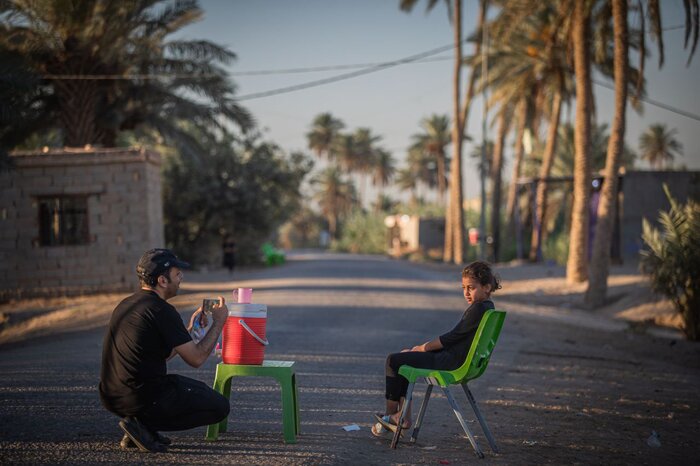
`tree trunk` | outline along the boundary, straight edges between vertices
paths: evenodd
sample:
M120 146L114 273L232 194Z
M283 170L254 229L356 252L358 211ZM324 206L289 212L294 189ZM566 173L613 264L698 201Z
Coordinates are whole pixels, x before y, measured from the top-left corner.
M462 59L461 0L454 0L454 28L455 58L453 78L453 116L452 137L453 157L451 165L451 172L452 180L450 184L451 191L450 204L447 208L451 210L449 222L450 229L446 231L446 236L451 229L451 237L452 261L456 264L462 264L464 260L464 233L462 199L462 180L461 176L463 127L460 111L461 100L460 95Z
M336 236L336 230L337 220L335 215L333 214L329 214L327 220L328 220L330 237L333 239L337 239Z
M454 257L461 257L460 261L455 263L462 263L464 256L464 225L462 175L462 169L461 148L475 87L476 75L473 67L468 82L466 95L459 120L459 133L461 137L459 141L460 151L460 157L456 157L456 151L450 164L449 203L446 211L445 234L445 245L443 256L443 262L452 262ZM483 0L480 3L480 12L477 26L477 30L481 29L484 22L486 8ZM475 55L480 52L481 43L479 39L475 43ZM456 253L453 244L455 240L460 246L460 252Z
M595 232L589 282L585 297L586 305L591 308L600 307L605 301L609 271L611 245L617 206L618 174L624 143L627 96L628 66L629 62L628 53L627 0L613 0L614 44L615 112L608 147L604 177L597 214L598 216Z
M591 80L590 71L590 16L586 0L576 0L573 15L573 32L574 68L576 79L576 120L574 138L574 170L572 219L570 233L570 241L566 275L568 283L573 284L585 281L588 275L587 260L588 250L590 180L590 127L591 105L588 84Z
M96 144L100 142L96 122L96 110L98 89L95 81L65 80L67 81L57 81L55 86L59 103L61 123L65 133L64 145L74 147L81 147L87 144Z
M498 262L500 253L500 215L501 201L502 175L503 155L506 136L509 130L509 119L506 114L507 110L502 108L499 118L499 126L497 138L495 142L491 171L492 186L491 201L492 206L491 211L490 228L493 241L492 244L492 258L494 262Z
M439 201L442 206L445 206L445 194L446 188L445 184L446 180L445 171L445 159L444 154L440 154L442 155L437 155L436 159L438 182L437 184L438 186Z
M683 332L688 340L695 341L700 340L700 312L697 311L700 309L700 297L694 291L694 287L690 280L687 280L685 286L686 291L685 294L675 301L676 307L683 317Z
M543 227L546 218L547 192L548 185L547 180L550 174L556 150L562 101L561 90L555 94L553 101L548 131L547 140L539 175L540 179L537 185L535 220L533 227L530 252L529 257L531 261L542 261L541 250Z
M523 97L519 103L518 112L518 126L514 146L514 162L511 180L508 193L507 200L506 217L509 225L509 229L513 231L513 213L514 213L517 183L520 173L524 146L522 142L527 124L527 99Z

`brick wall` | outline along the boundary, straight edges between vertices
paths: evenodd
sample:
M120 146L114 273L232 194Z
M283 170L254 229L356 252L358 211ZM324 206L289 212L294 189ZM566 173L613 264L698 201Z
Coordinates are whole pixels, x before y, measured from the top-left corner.
M135 289L138 283L135 274L135 265L144 250L164 246L160 170L160 155L140 149L67 149L42 153L12 153L14 167L9 171L0 173L0 298ZM39 197L62 195L86 196L87 202L88 238L86 244L59 246L41 246L39 239Z

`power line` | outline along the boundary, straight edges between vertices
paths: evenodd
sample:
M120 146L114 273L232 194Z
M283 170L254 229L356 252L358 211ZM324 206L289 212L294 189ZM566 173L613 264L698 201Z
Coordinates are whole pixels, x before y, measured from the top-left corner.
M700 122L700 115L695 114L684 110L678 109L669 105L663 103L649 98L639 96L639 100L649 104L686 117ZM592 80L593 83L600 86L614 91L614 86L604 82L593 79Z
M287 74L293 74L315 72L332 71L337 70L362 68L386 65L388 63L394 63L392 62L374 62L370 63L347 64L339 65L333 65L310 67L283 69L255 70L247 71L232 72L231 76L257 76L264 75ZM424 63L438 61L452 60L455 58L450 56L451 57L440 57L426 58L418 60L415 60L411 63Z
M301 73L363 68L354 72L346 73L323 79L308 82L296 85L243 95L235 99L240 101L260 98L292 92L348 79L405 64L440 61L453 60L453 57L430 57L439 53L454 49L454 44L450 44L394 61L356 64L333 65L284 69L258 70L235 72L232 76L248 76ZM153 74L117 75L43 75L41 79L52 80L125 80L172 79L197 79L219 77L219 74ZM695 120L700 122L700 116L649 98L640 98L641 101L679 115ZM603 82L593 79L594 84L613 90L613 86ZM684 25L680 24L661 29L664 31L682 29Z
M454 48L454 44L450 44L445 46L440 47L424 52L401 59L389 62L385 62L352 72L346 73L323 79L308 82L296 85L240 96L236 100L240 101L256 99L284 93L292 92L304 89L332 83L379 71L393 67L413 62L423 58L450 50Z
M121 75L110 74L72 75L58 75L52 74L42 75L40 79L49 80L140 80L163 79L197 79L217 77L221 77L221 74L209 73L194 74L191 73L187 74L135 74Z

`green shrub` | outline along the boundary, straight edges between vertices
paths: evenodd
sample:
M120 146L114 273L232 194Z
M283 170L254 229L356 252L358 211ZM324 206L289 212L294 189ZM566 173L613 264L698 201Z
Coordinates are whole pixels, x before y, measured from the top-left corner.
M386 252L387 248L387 235L386 228L384 224L384 214L368 213L364 213L359 210L355 210L343 223L340 238L332 243L332 249L340 251L345 251L355 253L382 254Z
M640 252L641 258L640 267L642 271L650 276L652 289L670 298L683 320L683 331L688 339L696 341L700 339L700 204L691 200L685 205L677 203L670 194L668 187L663 186L672 208L667 212L660 212L658 219L663 231L654 228L645 218L643 222L643 232L642 237L648 248Z
M555 261L558 265L566 265L569 251L569 234L566 230L561 232L548 236L544 242L542 249L543 258ZM529 242L524 246L528 251L530 246Z

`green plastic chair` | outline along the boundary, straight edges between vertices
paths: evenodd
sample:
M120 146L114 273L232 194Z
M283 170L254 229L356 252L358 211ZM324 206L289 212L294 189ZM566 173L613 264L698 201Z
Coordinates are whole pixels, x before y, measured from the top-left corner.
M487 438L491 448L494 452L499 453L495 441L478 407L475 399L468 387L467 383L481 376L486 369L492 352L495 346L502 328L506 313L498 310L487 310L482 318L465 361L457 370L448 371L420 368L404 365L399 368L399 374L405 377L409 382L406 397L396 431L392 439L391 448L395 449L398 444L407 410L411 400L416 381L419 377L423 377L428 385L410 440L411 444L416 441L420 430L433 387L438 384L445 394L459 422L467 436L478 457L483 458L484 456L475 439L465 422L461 411L449 389L450 385L460 384Z
M267 266L285 264L285 254L281 251L275 248L269 243L264 243L261 247L261 251L263 255L263 260Z

